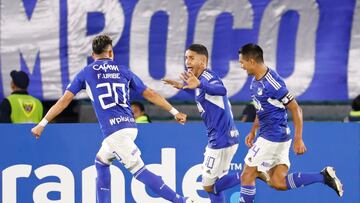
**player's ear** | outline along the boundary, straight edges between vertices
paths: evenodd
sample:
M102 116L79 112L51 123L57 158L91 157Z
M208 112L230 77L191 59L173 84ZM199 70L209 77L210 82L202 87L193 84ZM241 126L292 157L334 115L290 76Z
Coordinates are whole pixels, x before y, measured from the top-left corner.
M206 68L207 64L207 59L205 55L201 55L201 60L202 58L201 62L202 66Z
M95 59L95 53L93 51L91 55L93 59L94 61Z
M114 55L113 50L109 50L109 54L108 52L110 58L113 60L114 59Z

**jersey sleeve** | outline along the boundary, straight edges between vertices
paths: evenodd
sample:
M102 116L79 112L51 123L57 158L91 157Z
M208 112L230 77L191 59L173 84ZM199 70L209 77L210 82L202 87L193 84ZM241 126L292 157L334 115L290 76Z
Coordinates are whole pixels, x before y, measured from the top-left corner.
M142 95L143 91L144 92L147 87L139 77L135 74L130 71L129 70L130 80L130 88L134 90L141 95Z
M205 90L206 93L210 95L217 95L222 96L226 95L227 92L226 89L223 84L220 80L214 77L215 78L213 78L209 80L201 78L199 88Z
M288 104L294 99L294 97L288 90L284 81L282 80L276 80L276 81L272 79L273 80L269 80L269 91L272 97L272 98L276 99L286 106Z
M71 92L75 95L80 91L80 90L85 89L85 83L84 74L84 70L83 70L79 72L75 77L71 83L67 86L66 90L70 91Z

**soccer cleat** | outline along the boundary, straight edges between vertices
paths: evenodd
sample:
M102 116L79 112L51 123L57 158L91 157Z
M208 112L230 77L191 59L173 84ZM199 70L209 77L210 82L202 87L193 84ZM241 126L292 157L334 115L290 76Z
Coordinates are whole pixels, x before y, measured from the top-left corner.
M338 177L337 177L335 173L335 169L332 167L327 166L320 172L324 177L324 181L326 185L327 185L334 190L338 195L338 196L342 197L343 195L343 186L341 182Z

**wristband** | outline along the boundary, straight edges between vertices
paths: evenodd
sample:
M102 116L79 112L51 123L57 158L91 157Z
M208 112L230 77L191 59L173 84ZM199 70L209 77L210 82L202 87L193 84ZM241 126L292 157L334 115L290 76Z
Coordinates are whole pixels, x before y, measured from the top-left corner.
M47 121L44 117L38 124L40 126L45 127L48 123L48 119Z
M175 116L175 115L179 113L179 111L173 107L172 108L169 112L173 115Z

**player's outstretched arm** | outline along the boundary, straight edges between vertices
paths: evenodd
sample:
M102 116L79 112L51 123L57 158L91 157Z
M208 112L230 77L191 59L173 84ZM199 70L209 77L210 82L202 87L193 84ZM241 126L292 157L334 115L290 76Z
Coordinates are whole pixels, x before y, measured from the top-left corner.
M294 98L286 107L291 111L293 118L294 125L295 129L294 140L294 147L293 145L294 151L295 153L300 155L305 153L306 151L307 150L302 138L303 121L302 110L300 106L298 104Z
M206 93L210 95L217 96L224 96L227 94L227 90L226 89L220 81L218 81L214 80L209 82L205 81L201 82L191 71L183 73L182 73L180 77L186 84L187 85L183 86L183 89L192 89L199 88L205 90Z
M174 115L175 119L180 123L183 124L187 121L186 120L187 115L176 110L167 100L157 93L151 89L150 88L146 88L144 92L142 94L143 97L154 104L169 112Z
M71 92L67 90L66 90L64 94L50 109L40 123L37 124L31 131L33 135L37 138L39 138L45 127L47 123L51 121L52 120L64 110L69 104L72 100L74 96L75 95Z
M164 84L170 85L177 89L182 89L184 86L184 84L180 82L173 80L165 78L164 78L161 80L165 83Z

